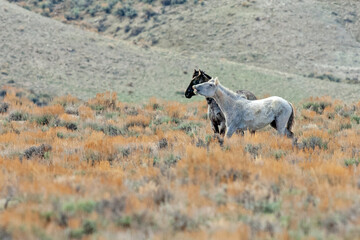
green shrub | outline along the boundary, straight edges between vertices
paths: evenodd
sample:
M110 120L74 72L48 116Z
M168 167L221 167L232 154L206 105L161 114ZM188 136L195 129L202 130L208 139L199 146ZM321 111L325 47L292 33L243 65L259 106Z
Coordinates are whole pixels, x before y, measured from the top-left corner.
M157 0L139 0L142 2L149 4L151 4Z
M107 5L103 10L108 14L110 14L112 11L113 7L117 4L118 0L108 0Z
M135 9L128 5L129 6L124 6L119 8L115 11L115 15L121 17L127 17L131 19L137 17L138 14L137 13L136 9Z
M305 103L303 106L304 109L309 109L316 112L316 113L321 114L322 114L324 110L327 106L331 106L331 103L325 102L308 102L310 103Z
M57 137L61 139L64 139L65 137L64 133L61 132L57 132Z
M54 116L49 114L45 114L40 116L35 116L34 118L35 122L39 125L49 125L50 123L54 118Z
M176 156L172 154L168 156L164 159L165 164L169 166L171 166L177 163L181 158L180 156Z
M69 237L72 238L77 239L81 239L83 235L83 231L80 227L79 229L71 229L70 234L69 232Z
M15 111L15 112L10 113L9 117L9 121L26 121L28 119L28 115L29 114L25 113L19 111Z
M121 217L116 220L116 224L119 226L126 228L130 227L132 222L132 218L129 216L123 216Z
M202 124L201 123L191 122L186 122L182 123L173 129L177 130L181 130L187 133L188 134L192 134L193 132L196 133L198 128L202 126Z
M96 13L100 12L102 10L100 5L98 4L97 4L87 12L93 17L97 14Z
M90 123L85 127L89 127L96 131L101 131L105 134L111 136L125 135L125 130L109 124L110 125L99 125L96 123Z
M360 162L360 158L352 158L350 159L346 159L344 160L345 166L350 166L354 165L358 166Z
M183 4L187 2L187 0L161 0L161 4L164 6L167 6L179 4Z
M80 9L77 7L73 8L70 12L71 13L65 14L65 18L70 21L71 20L75 20L79 19L80 15Z
M249 153L254 157L252 158L256 158L259 154L260 149L261 151L261 145L257 145L247 144L245 147L245 151Z
M0 104L0 113L6 113L8 111L9 105L9 104L4 102Z
M287 153L282 150L277 150L273 152L273 154L276 160L278 160L282 158L282 157L286 155L286 154Z
M78 129L77 123L71 122L63 121L59 123L59 126L65 127L69 130L74 131Z
M90 213L95 209L96 205L97 204L93 201L80 201L76 203L72 202L68 202L63 205L63 210L72 214L76 213L74 212L79 212Z
M276 201L274 202L261 202L256 208L260 211L266 214L270 214L275 213L279 211L281 207L281 203Z
M355 122L356 124L360 124L360 116L354 115L351 117L351 120Z
M324 74L316 76L316 78L323 80L328 80L334 82L341 82L341 79L330 74Z
M351 129L352 127L351 123L344 123L346 124L341 124L340 126L340 130L347 129Z
M319 137L312 136L306 139L303 139L302 142L303 148L311 149L315 149L317 146L320 149L328 149L328 143L324 141L323 140L323 139Z

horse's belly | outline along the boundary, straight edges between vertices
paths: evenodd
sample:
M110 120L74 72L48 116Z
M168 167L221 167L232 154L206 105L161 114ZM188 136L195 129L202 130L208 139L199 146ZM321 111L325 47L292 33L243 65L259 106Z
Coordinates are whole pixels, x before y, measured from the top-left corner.
M248 129L251 130L257 130L263 128L269 124L270 123L259 123L254 122L246 124Z
M252 130L257 130L265 127L272 122L273 118L271 116L267 116L267 118L266 119L262 119L256 118L258 119L254 119L251 121L245 121L245 126L247 126L247 129Z

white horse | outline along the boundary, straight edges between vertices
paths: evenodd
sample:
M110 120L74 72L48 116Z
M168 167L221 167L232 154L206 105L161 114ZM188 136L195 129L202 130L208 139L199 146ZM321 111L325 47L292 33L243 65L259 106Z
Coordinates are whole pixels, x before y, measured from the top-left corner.
M247 130L254 131L262 128L269 124L277 130L279 134L286 135L290 138L293 138L293 133L290 131L294 122L294 111L292 105L284 99L280 97L274 96L259 100L254 100L250 101L241 97L232 91L221 85L218 78L209 80L211 81L193 86L195 92L206 97L210 97L214 99L224 114L226 121L226 135L229 139L237 129L244 131Z

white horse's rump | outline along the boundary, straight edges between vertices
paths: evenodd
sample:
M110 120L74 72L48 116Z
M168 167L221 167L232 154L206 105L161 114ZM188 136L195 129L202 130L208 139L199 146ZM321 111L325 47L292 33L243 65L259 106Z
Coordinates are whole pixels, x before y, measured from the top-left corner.
M221 85L218 79L216 78L206 83L199 84L194 86L196 92L206 97L212 97L217 103L225 116L226 122L226 136L230 138L237 129L244 131L245 130L250 130L254 131L264 127L269 124L277 130L279 134L286 135L292 138L293 134L291 130L294 118L294 113L292 105L287 101L280 97L275 96L259 100L250 101L241 97L230 90Z

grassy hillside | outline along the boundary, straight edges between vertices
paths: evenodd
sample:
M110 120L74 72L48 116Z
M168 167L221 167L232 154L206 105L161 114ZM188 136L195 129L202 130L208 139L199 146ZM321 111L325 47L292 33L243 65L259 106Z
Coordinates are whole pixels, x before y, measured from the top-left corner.
M360 7L359 1L324 0L284 1L254 1L246 0L232 1L228 0L220 1L152 0L148 1L140 0L122 1L118 0L84 1L65 0L49 1L26 1L16 0L18 4L47 16L110 36L144 46L155 46L189 55L205 56L217 59L222 58L232 61L303 75L318 76L329 73L336 80L344 82L359 83L360 77L360 22L358 14Z
M300 75L243 64L218 57L210 57L194 54L184 54L155 47L149 48L133 45L128 42L103 36L35 14L5 1L0 1L0 31L2 42L0 46L0 85L12 85L24 87L38 92L62 95L69 93L80 98L89 98L100 92L111 90L116 91L121 101L143 101L155 96L159 98L180 101L185 101L182 93L190 81L193 68L200 67L213 76L218 76L224 85L236 89L248 89L254 92L257 96L278 95L296 102L311 96L329 96L349 102L358 100L359 85L334 82L301 76ZM199 96L194 100L203 100Z
M255 136L246 133L244 137L235 136L221 146L212 136L210 125L206 117L206 106L205 102L184 104L153 99L145 104L123 103L118 101L115 93L103 93L85 102L68 95L54 99L48 106L38 107L27 99L25 90L6 88L6 95L0 109L0 238L9 239L226 239L281 239L358 239L360 232L360 177L358 169L360 160L360 103L349 105L328 98L308 99L303 105L296 105L297 112L294 132L298 139L298 146L293 146L291 140L277 135L270 127L257 132Z

